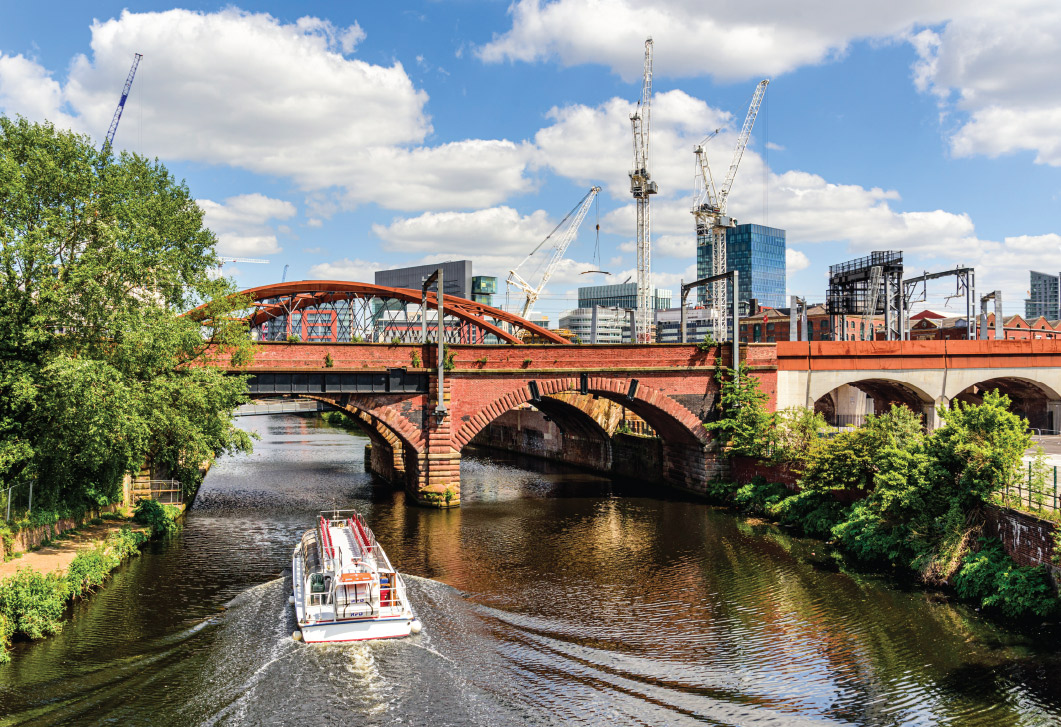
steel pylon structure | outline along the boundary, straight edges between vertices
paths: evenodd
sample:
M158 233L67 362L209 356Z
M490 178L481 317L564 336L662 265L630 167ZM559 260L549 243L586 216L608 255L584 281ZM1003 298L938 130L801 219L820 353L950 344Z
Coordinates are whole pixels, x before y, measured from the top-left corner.
M650 195L657 193L657 184L651 181L648 168L650 119L650 110L652 91L652 59L653 41L649 37L645 43L645 51L642 93L636 111L631 117L633 136L634 164L633 169L629 174L631 182L631 192L636 201L637 215L637 305L635 317L637 343L649 343L653 315L653 301L651 277Z
M717 191L706 153L705 144L720 131L714 131L695 147L696 169L694 180L694 202L692 210L695 220L698 250L710 245L711 253L710 269L698 258L698 276L702 278L721 275L728 271L727 229L736 227L736 220L727 214L728 198L766 90L770 80L764 79L756 87L741 131L738 137L727 175L721 187ZM703 287L698 295L700 302L712 311L713 328L716 340L723 341L728 339L728 312L726 282L722 280L711 285L710 289ZM738 326L738 321L733 321L734 327Z

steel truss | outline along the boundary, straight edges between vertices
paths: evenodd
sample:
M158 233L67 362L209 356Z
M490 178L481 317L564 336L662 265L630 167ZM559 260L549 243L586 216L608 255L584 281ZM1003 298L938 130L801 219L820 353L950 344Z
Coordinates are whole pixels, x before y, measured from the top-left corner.
M304 342L424 343L437 341L441 327L444 342L474 344L520 343L520 334L532 334L539 340L561 344L569 343L554 332L531 323L511 313L472 301L450 296L443 296L443 320L439 327L437 295L429 292L425 311L421 291L342 281L299 281L258 287L236 294L250 297L253 303L243 314L255 339L262 341L285 341L295 337ZM203 320L205 306L189 312L191 316ZM426 317L427 341L423 341L423 324Z

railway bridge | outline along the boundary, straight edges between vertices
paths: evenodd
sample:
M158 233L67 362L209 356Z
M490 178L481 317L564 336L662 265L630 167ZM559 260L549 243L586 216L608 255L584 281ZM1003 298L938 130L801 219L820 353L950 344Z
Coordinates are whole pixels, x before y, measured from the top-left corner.
M560 428L566 448L607 450L617 423L602 410L601 401L613 402L635 413L658 434L662 453L657 480L678 488L702 493L709 481L724 474L725 463L703 424L717 403L716 361L731 362L729 344L703 350L696 345L570 345L553 333L496 308L444 296L440 313L434 294L338 281L302 281L244 291L255 301L247 317L258 344L253 362L230 371L250 375L251 398L296 396L325 403L359 419L373 443L370 468L379 475L403 487L421 504L452 507L460 503L460 462L463 449L504 413L531 405ZM806 407L836 416L853 402L864 411L881 411L896 402L924 414L927 428L938 426L937 408L959 401L978 402L984 391L999 388L1034 428L1054 430L1061 424L1061 340L1020 341L802 342L742 345L740 354L775 408ZM441 353L436 340L440 333L446 346Z

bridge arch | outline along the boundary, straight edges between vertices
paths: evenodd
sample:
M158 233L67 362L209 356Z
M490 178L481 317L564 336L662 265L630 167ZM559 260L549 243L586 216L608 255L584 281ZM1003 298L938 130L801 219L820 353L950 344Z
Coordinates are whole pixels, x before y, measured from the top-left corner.
M632 398L628 397L632 382L616 379L591 377L588 381L587 393L608 399L629 409L646 421L665 441L705 447L712 443L710 436L698 418L685 408L660 391L639 383ZM579 390L579 378L537 379L540 401L534 403L529 385L525 383L518 385L483 408L460 427L454 439L456 446L462 448L490 423L503 413L528 402L539 408L539 403L559 408L561 400L551 396ZM593 419L587 413L580 412L585 419ZM595 424L604 432L599 422Z
M257 332L260 340L285 340L293 334L306 341L351 342L420 342L422 319L426 319L429 333L438 328L435 317L439 302L434 291L427 294L427 311L421 310L423 299L421 290L390 287L351 281L321 280L306 280L271 284L248 289L234 295L232 299L250 299L252 308L246 318L252 332ZM554 344L570 344L559 335L510 312L463 298L443 295L444 335L452 343L520 343L528 336L538 341ZM189 317L209 325L209 303L187 312ZM407 305L415 309L411 317L406 309Z
M969 404L981 404L986 392L996 390L1010 398L1010 411L1027 419L1030 427L1043 430L1056 431L1061 425L1061 395L1051 386L1036 378L1017 376L999 376L978 381L955 393L950 400L952 404L960 401Z
M813 399L814 411L824 414L831 424L842 425L861 424L866 413L884 414L892 405L901 405L924 417L926 425L931 429L935 426L935 412L936 400L917 383L910 380L915 377L901 374L893 378L876 377L854 378L821 393ZM852 390L859 392L862 396L850 396Z

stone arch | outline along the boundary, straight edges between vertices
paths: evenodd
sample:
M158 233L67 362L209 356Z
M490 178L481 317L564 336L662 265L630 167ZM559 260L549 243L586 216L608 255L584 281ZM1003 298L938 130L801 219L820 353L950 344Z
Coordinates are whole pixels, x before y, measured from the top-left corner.
M418 453L424 450L423 434L421 430L399 416L395 405L399 402L389 402L379 401L372 397L365 397L355 394L347 394L337 395L305 393L299 395L305 398L317 400L332 405L337 409L356 416L363 414L370 418L372 422L386 429L399 441L404 448Z
M949 402L964 402L968 404L982 404L984 394L995 389L1009 397L1011 402L1010 410L1026 419L1030 428L1052 431L1056 431L1061 425L1061 396L1049 385L1031 378L1016 376L999 376L976 382L955 393Z
M662 438L676 442L706 446L711 443L711 438L698 418L665 394L642 383L638 385L633 400L629 398L630 381L600 377L588 377L588 394L603 397L630 409L647 422ZM532 400L529 383L522 383L481 410L462 425L454 437L455 449L461 449L484 428L502 414ZM579 378L537 379L542 402L551 399L559 404L561 400L549 395L579 390Z
M884 414L892 405L901 405L924 417L929 428L934 426L935 399L923 389L908 380L878 377L851 380L822 393L814 401L814 411L824 414L830 423L839 426L862 425L866 413ZM865 401L852 404L850 396L843 394L856 388L872 406L867 406Z
M491 422L493 426L484 427L467 443L471 445L516 450L530 455L601 471L609 471L612 466L612 436L619 423L618 409L607 400L572 392L543 395L537 402L526 402L501 414Z

